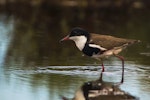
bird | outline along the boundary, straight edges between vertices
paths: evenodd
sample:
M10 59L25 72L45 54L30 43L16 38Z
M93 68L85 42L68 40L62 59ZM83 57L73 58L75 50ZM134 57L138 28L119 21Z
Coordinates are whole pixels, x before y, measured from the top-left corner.
M65 40L70 40L74 41L76 46L79 50L83 52L83 54L96 59L100 61L101 61L102 71L103 73L105 70L103 62L104 59L110 57L110 56L114 56L120 59L122 63L122 74L121 83L125 82L124 81L124 57L119 55L120 52L130 45L134 44L135 43L140 42L140 40L130 39L126 39L113 36L107 35L98 34L94 33L91 33L84 29L79 27L74 27L69 34L60 40L60 42L67 41Z

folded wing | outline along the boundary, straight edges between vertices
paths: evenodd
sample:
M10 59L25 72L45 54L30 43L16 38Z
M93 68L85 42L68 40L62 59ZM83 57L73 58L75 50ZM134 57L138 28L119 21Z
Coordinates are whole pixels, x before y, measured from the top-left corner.
M107 35L102 35L91 33L91 38L89 42L92 43L99 45L102 47L107 49L108 50L112 49L116 47L125 47L136 42L139 42L139 40L127 39L119 38Z

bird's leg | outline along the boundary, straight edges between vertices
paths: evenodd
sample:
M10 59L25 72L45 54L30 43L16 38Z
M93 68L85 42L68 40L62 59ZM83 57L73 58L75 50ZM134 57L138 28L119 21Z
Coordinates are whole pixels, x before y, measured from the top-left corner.
M94 58L97 59L99 61L101 61L102 65L102 70L100 74L99 80L102 80L102 76L104 75L102 75L105 70L104 68L103 59L98 58Z
M101 82L103 81L102 76L103 78L103 73L101 72L99 79L100 83Z
M103 62L103 60L101 60L102 62L102 72L106 71L105 70Z
M121 60L122 62L122 76L121 83L125 82L124 81L124 58L122 56L116 55L114 53L114 57L115 56Z
M102 81L103 73L105 70L102 58L101 60L102 64L102 69L99 80Z
M105 70L103 62L103 59L97 58L95 58L99 61L101 61L102 71L100 72L104 72Z

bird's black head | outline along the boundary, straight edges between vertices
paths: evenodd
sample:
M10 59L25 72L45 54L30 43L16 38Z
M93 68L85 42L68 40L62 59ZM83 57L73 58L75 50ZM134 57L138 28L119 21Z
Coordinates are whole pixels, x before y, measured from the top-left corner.
M61 42L67 40L72 40L76 42L77 41L82 39L82 40L84 41L85 40L87 42L90 40L90 36L89 32L81 28L75 27L77 28L73 28L69 35L68 35L59 41ZM80 38L84 36L85 38L87 39L85 39L83 40L83 39L84 38Z
M89 41L90 36L89 32L81 28L77 27L75 29L74 27L70 33L69 37L78 36L85 36Z

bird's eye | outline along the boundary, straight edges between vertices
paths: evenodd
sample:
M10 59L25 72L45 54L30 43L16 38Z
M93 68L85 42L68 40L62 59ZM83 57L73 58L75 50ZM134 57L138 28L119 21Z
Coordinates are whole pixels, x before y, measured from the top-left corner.
M78 34L78 32L76 31L74 31L74 34Z
M74 33L77 33L77 31L74 31Z
M76 31L73 32L75 36L79 36L80 34L80 32Z

